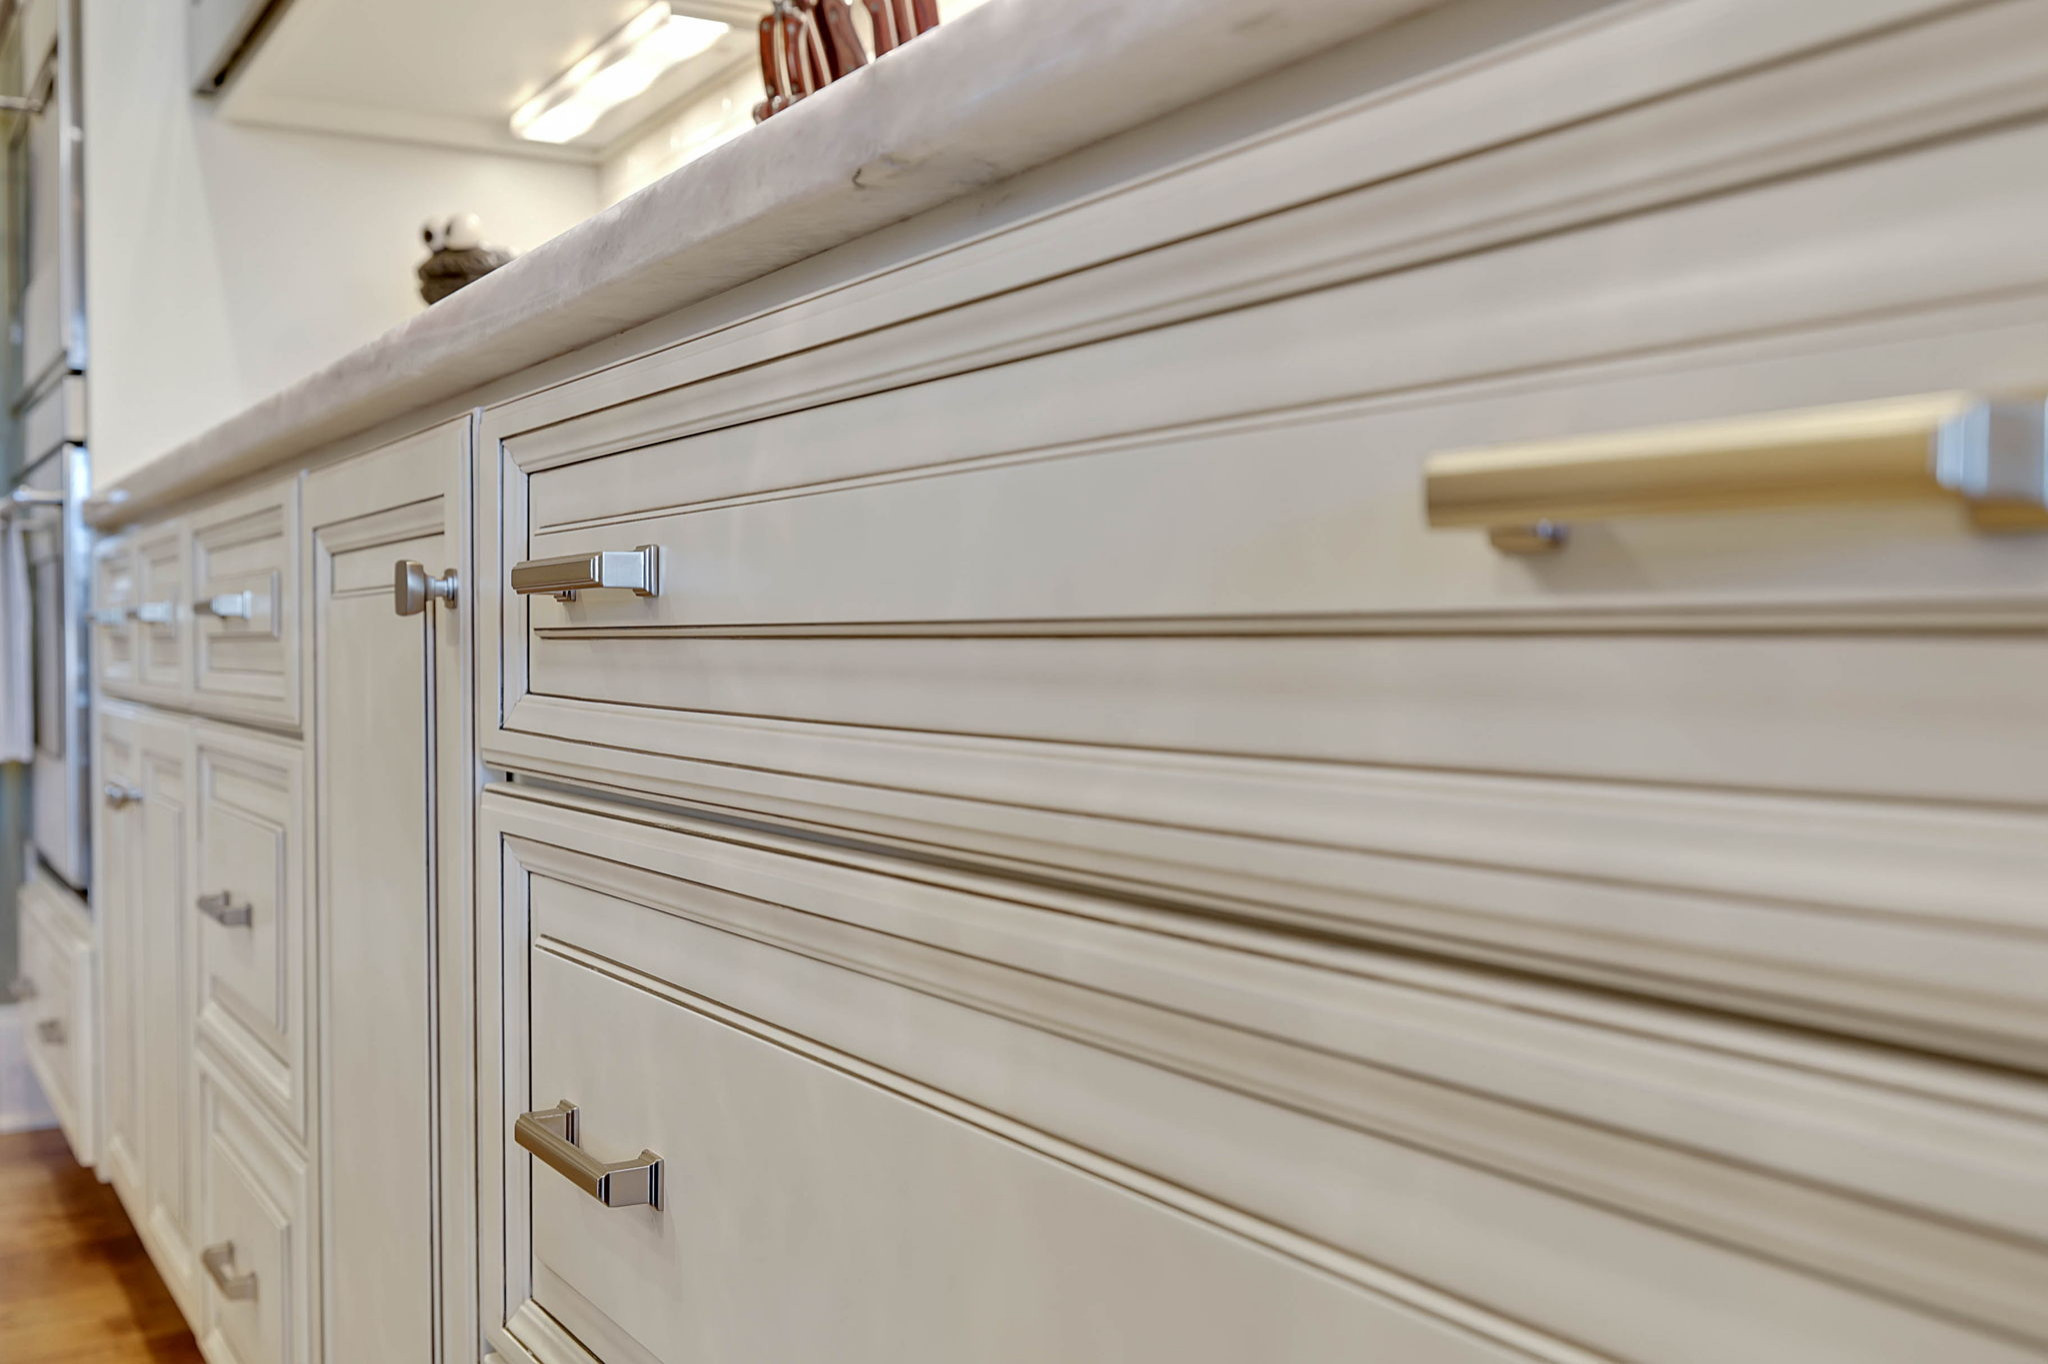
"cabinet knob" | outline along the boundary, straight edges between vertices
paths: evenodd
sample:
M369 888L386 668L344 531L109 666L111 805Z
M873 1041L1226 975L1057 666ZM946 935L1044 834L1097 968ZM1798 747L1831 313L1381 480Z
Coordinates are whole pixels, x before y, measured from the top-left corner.
M52 1046L63 1045L67 1039L67 1031L64 1023L60 1018L41 1019L37 1025L37 1036L43 1044Z
M400 560L394 565L393 604L395 612L401 616L417 615L424 611L430 602L439 601L451 607L457 604L459 593L459 577L454 569L447 570L439 577L430 576L418 561Z
M232 619L247 620L252 617L254 606L254 594L250 589L237 592L219 594L196 601L193 606L194 615L224 620Z
M253 920L253 906L247 902L236 905L231 892L224 890L199 896L195 905L203 915L226 927L249 927Z
M254 1272L234 1274L235 1254L233 1243L229 1241L206 1247L201 1253L202 1266L223 1298L231 1300L251 1300L257 1295L257 1276Z
M138 788L109 781L103 787L103 795L106 802L111 808L121 809L131 804L138 803L143 799L144 793Z

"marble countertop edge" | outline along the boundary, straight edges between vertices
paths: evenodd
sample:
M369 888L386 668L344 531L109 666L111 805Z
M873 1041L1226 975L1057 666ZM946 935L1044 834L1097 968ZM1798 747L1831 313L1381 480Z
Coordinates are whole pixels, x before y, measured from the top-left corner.
M666 176L363 346L138 467L87 504L88 521L114 527L587 346L1105 138L1418 10L1435 0L992 0Z

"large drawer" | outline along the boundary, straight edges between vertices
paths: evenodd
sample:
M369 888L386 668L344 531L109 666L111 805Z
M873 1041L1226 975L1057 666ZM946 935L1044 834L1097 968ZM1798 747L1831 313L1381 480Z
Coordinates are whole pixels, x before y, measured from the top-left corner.
M237 720L294 727L300 722L300 587L303 546L300 528L300 476L215 502L190 516L189 610L192 617L191 703L197 708Z
M189 910L198 976L198 1026L200 1034L230 1060L281 1121L298 1135L307 1131L311 1058L308 1000L310 940L306 912L306 821L302 755L298 745L216 725L194 724L196 893Z
M2012 123L1816 165L1790 143L1771 151L1773 174L1703 186L1704 91L942 309L932 297L1099 220L1077 209L909 267L711 334L611 372L485 414L480 629L480 731L489 762L992 860L1022 870L2038 1068L2048 1053L2048 772L2036 685L2048 663L2048 535L1981 533L1958 502L1844 498L1835 505L1617 518L1582 526L1561 554L1503 556L1483 533L1426 524L1425 460L1456 448L1868 402L1949 388L1995 393L2048 386L2048 240L2024 227L2048 206L2048 124ZM1877 57L1852 45L1714 94L1729 119L1787 80L1816 147L1850 135L1850 74ZM1989 81L2019 32L2048 36L2048 6L2012 3L1946 21L1943 57ZM1691 195L1601 215L1564 192L1611 153L1653 183L1653 164ZM597 554L625 589L512 592L519 564ZM1487 206L1553 174L1544 231L1507 232ZM1249 176L1291 145L1280 136L1231 156ZM1126 216L1166 193L1171 175L1114 197ZM1872 41L1910 68L1927 32ZM885 300L909 296L933 311L892 315Z
M483 916L486 1031L483 1147L485 1314L546 1359L657 1360L1608 1359L1687 1364L2039 1360L2048 1336L2038 1285L2048 1265L2048 1089L2004 1074L943 870L761 834L497 789L484 797ZM600 1202L557 1170L637 1159L659 1157L657 1204ZM532 1135L575 1106L569 1150Z
M39 870L19 889L21 978L16 984L16 997L23 1006L29 1060L77 1160L93 1166L98 1158L98 1015L91 922L87 909L76 894Z
M310 1218L311 1182L305 1162L239 1097L230 1079L202 1060L199 1070L201 1143L199 1257L205 1288L204 1336L208 1359L220 1364L308 1364L314 1358L313 1331L314 1237Z

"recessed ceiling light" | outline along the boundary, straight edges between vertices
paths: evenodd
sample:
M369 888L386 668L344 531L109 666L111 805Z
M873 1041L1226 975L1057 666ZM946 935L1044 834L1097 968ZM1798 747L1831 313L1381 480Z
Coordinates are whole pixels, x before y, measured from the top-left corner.
M512 133L527 140L559 144L570 142L590 130L604 114L645 92L665 71L706 51L730 30L723 22L674 13L668 0L657 0L550 82L510 117Z

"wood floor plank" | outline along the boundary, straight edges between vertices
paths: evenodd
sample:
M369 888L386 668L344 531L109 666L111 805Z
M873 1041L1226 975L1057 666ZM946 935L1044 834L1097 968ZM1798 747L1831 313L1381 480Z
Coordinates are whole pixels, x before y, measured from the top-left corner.
M0 1360L10 1364L198 1364L202 1357L179 1311L150 1262L112 1190L74 1162L59 1132L41 1131L0 1137Z

